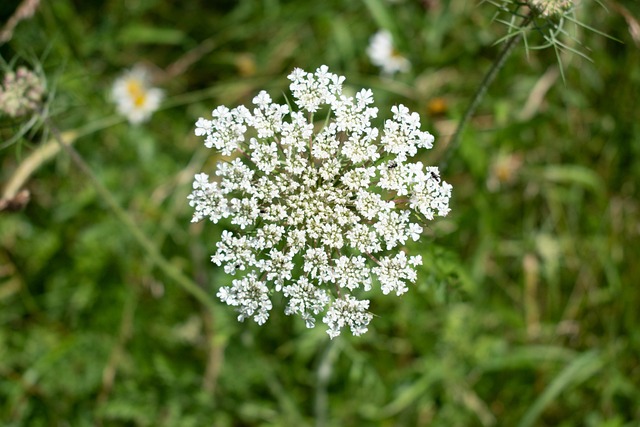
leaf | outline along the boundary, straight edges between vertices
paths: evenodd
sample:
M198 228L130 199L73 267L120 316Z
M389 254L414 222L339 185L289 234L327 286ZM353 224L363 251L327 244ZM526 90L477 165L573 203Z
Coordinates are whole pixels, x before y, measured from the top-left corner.
M602 180L592 169L579 165L551 165L544 168L543 173L543 178L549 181L559 183L576 184L592 190L596 193L600 195L604 193L604 186Z
M383 3L381 0L365 0L364 2L371 14L377 25L381 28L386 29L393 34L397 33L396 32L396 26L392 15L387 7Z
M509 369L533 369L539 367L541 363L564 363L569 361L575 356L575 352L562 347L543 345L532 345L511 349L503 356L490 359L481 368L485 371L499 371Z
M400 391L397 395L395 399L380 409L375 416L378 418L386 418L398 414L413 404L431 388L435 384L443 380L444 376L443 369L434 363L429 370L425 370L424 375Z
M604 363L596 350L584 353L570 363L551 383L529 408L519 423L517 427L529 427L533 425L546 407L566 389L573 385L577 385L589 378L602 368Z
M135 24L124 27L117 35L117 39L120 43L127 44L165 44L178 45L186 38L182 31L171 28L164 28Z

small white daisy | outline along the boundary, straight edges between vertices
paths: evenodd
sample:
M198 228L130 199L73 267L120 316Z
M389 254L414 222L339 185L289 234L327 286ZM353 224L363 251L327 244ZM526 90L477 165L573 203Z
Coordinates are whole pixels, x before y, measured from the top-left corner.
M162 100L164 95L162 90L150 86L148 72L140 66L137 66L132 69L124 72L114 83L111 92L111 98L115 102L118 113L126 117L130 123L137 124L147 121L158 108Z
M410 67L410 63L408 59L400 54L395 48L393 44L393 40L391 34L385 30L380 30L371 37L369 45L367 49L367 53L373 65L381 68L382 73L386 75L392 75L398 72L404 72L408 71Z

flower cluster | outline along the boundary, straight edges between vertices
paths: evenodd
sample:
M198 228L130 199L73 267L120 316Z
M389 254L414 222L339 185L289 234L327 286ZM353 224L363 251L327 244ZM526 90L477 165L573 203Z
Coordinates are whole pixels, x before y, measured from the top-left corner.
M386 75L392 75L398 72L405 72L409 70L411 64L408 59L401 55L394 46L392 36L390 32L385 30L380 30L371 37L369 45L367 49L367 53L373 65L381 68L382 73Z
M137 124L147 121L158 108L163 98L163 91L150 86L150 81L148 73L142 66L137 66L132 69L125 71L114 83L112 87L111 94L112 99L116 104L116 108L118 113L126 117L130 123Z
M196 175L188 203L194 208L193 223L207 218L215 223L225 218L238 230L223 232L212 260L228 274L238 276L230 286L219 289L218 297L238 311L240 321L252 317L259 325L267 321L274 294L281 294L287 302L285 313L299 315L310 328L321 313L332 339L346 326L355 336L364 333L372 317L368 300L360 300L356 296L379 286L383 294L403 295L417 276L415 267L422 263L421 256L408 256L401 248L409 239L417 240L423 230L419 223L448 214L452 186L440 179L438 168L408 161L422 148L431 148L434 140L432 134L420 130L420 117L402 105L392 107L392 118L385 121L381 132L370 123L377 115L371 90L365 88L351 98L342 93L343 77L330 73L325 65L310 73L296 68L288 77L297 112L275 103L264 90L253 99L254 108L239 107L232 109L221 106L212 111L212 119L200 118L196 123L196 135L204 137L204 145L230 158L218 162L215 181L203 172ZM314 113L328 114L323 126L313 127Z
M549 17L562 14L573 7L574 0L531 0L531 6L537 10L543 17Z
M4 77L2 86L0 86L0 111L12 117L19 117L37 109L41 103L45 90L45 85L42 79L33 72L23 67L19 67L15 72L11 71L7 72Z

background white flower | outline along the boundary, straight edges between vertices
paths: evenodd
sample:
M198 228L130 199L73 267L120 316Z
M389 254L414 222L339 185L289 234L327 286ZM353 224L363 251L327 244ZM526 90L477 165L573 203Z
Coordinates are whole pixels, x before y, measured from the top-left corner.
M188 203L195 209L192 222L208 219L215 223L227 217L239 232L224 231L211 260L229 274L243 276L230 287L222 287L217 294L227 304L237 307L239 321L252 316L260 325L267 321L272 305L269 297L279 292L288 302L284 313L301 315L308 327L313 327L317 316L325 312L323 320L332 339L346 326L355 336L364 333L373 315L367 312L370 302L356 297L377 287L385 294L402 295L417 278L416 266L422 263L421 256L409 256L400 248L410 239L419 240L423 222L448 213L452 186L441 180L437 169L408 161L421 149L432 148L434 137L428 132L420 131L420 117L401 105L392 107L392 117L385 122L382 132L370 125L377 114L371 91L363 88L354 98L342 94L343 77L330 73L324 65L311 74L297 68L289 75L294 101L299 111L274 103L264 90L253 99L254 109L219 107L212 111L212 120L201 118L196 122L196 135L203 136L205 145L231 158L218 163L216 173L218 180L210 182L208 174L196 174ZM319 112L330 115L324 126L315 133L310 117Z
M150 86L150 82L148 72L142 66L137 66L132 69L125 71L114 83L111 92L111 98L115 102L118 113L126 117L130 123L137 124L148 120L151 116L159 107L164 95L162 90Z
M372 64L380 68L383 74L392 75L398 72L405 72L409 70L411 64L408 59L400 54L394 47L392 35L387 30L380 30L371 37L367 52Z
M548 17L561 14L572 8L574 4L574 0L532 0L531 4L534 8L538 10L540 14L544 17Z
M35 73L24 67L19 67L16 72L10 71L6 73L0 86L0 112L4 113L12 117L19 117L37 109L41 103L46 89L44 80Z

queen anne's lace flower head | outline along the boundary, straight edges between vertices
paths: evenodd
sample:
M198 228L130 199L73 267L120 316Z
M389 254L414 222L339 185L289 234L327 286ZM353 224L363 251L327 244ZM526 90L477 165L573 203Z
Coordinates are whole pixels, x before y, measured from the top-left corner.
M0 86L0 111L11 117L17 117L25 115L35 110L40 106L45 90L45 83L37 74L23 67L19 67L16 72L10 71L6 73Z
M571 9L574 5L574 0L533 0L529 3L540 13L540 15L546 18L562 14Z
M431 149L434 139L430 132L420 131L420 117L402 105L394 106L381 132L370 124L377 115L371 91L363 88L354 98L342 94L343 77L330 73L325 65L312 74L297 68L289 75L296 111L276 103L263 91L253 98L253 109L219 107L212 111L212 119L200 118L196 123L196 135L204 137L205 146L230 157L218 163L214 181L204 172L195 176L189 202L194 209L193 222L208 219L215 223L227 218L237 231L224 231L211 260L228 274L238 276L230 286L220 288L218 298L237 309L239 321L251 317L260 325L266 321L272 308L271 297L280 293L286 302L285 314L298 314L310 328L321 314L332 339L346 326L355 336L364 333L372 317L368 300L357 298L377 286L385 294L403 295L417 279L415 267L423 262L420 256L408 256L402 248L408 240L418 240L423 229L419 223L448 214L452 187L440 179L438 169L409 161L420 149ZM315 129L312 121L314 113L323 111L329 115L324 124Z

